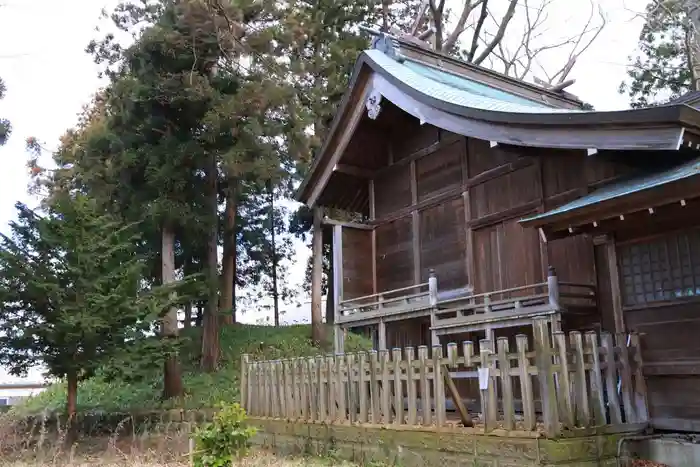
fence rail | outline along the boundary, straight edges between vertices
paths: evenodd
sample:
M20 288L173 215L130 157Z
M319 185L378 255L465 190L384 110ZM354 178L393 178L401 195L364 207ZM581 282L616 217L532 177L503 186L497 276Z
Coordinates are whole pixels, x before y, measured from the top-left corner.
M470 425L472 421L449 374L456 372L479 381L480 398L479 421L486 433L495 429L541 431L551 437L569 429L644 423L648 421L646 397L638 335L612 335L608 333L550 332L547 319L534 319L532 340L525 335L516 335L514 352L507 338L479 341L478 347L471 341L443 346L398 349L269 361L253 361L243 355L241 390L243 404L250 415L321 422L332 422L435 426L440 427L448 424L447 401L451 399L464 425ZM520 400L516 409L516 395Z

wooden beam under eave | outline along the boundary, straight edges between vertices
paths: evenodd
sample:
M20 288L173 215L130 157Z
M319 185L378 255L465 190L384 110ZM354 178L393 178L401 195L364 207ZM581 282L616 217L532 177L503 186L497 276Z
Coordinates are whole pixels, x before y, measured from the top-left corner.
M372 179L375 175L374 171L353 165L339 163L335 166L333 171L360 178L368 179Z
M315 206L322 192L328 183L334 169L339 162L366 110L365 103L370 87L366 81L356 84L358 91L357 97L354 103L350 103L350 114L341 127L343 130L336 140L338 141L326 166L321 169L322 171L306 202L308 206Z
M363 230L373 230L374 226L367 224L352 222L343 221L326 218L322 220L323 225L334 226L341 226L347 228Z

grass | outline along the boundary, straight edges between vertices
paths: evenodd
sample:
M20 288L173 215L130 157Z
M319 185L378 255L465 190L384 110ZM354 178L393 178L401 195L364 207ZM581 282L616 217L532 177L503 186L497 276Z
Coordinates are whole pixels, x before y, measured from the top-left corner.
M177 425L172 425L158 431L139 430L135 432L126 432L117 429L110 435L98 437L81 437L77 443L70 445L66 442L66 431L64 427L51 425L43 419L27 426L25 419L10 413L0 415L0 467L74 467L91 466L114 467L186 467L190 467L189 444L189 432ZM359 467L354 464L328 457L310 457L280 458L263 451L254 451L236 465L242 467Z
M322 350L313 344L310 338L310 325L297 325L280 327L239 325L225 327L221 334L221 358L219 370L211 375L198 370L198 361L200 341L198 328L183 333L183 346L181 354L183 369L183 381L186 392L184 398L165 402L161 400L162 388L162 378L160 366L153 366L142 370L131 380L109 378L99 373L91 378L81 382L78 392L78 410L84 412L121 413L125 412L174 408L212 408L220 401L230 402L237 401L239 394L238 378L241 356L246 353L257 359L276 359L319 354ZM67 393L65 384L59 382L13 409L15 413L26 415L46 412L63 412ZM346 350L351 351L371 348L370 341L352 334L346 341Z

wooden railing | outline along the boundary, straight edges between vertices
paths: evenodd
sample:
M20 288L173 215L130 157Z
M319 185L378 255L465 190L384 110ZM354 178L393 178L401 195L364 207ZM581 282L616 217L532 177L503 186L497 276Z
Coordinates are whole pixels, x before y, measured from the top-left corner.
M250 361L248 356L243 357L241 384L241 400L250 415L316 422L443 426L453 423L448 420L447 402L451 399L463 425L469 426L476 417L479 429L489 433L495 429L539 431L553 437L567 431L605 426L607 431L645 424L648 420L646 398L638 336L632 334L629 347L624 336L613 337L610 333L550 333L547 319L534 319L533 351L526 335L517 335L514 353L507 338L479 341L477 353L473 342L466 341L460 348L454 343L429 349L425 346L418 347L417 356L413 348L269 361ZM461 396L450 375L458 370L479 381L480 405L478 417L468 413ZM623 383L618 393L618 379Z
M348 299L340 301L339 306L339 312L341 319L345 317L352 319L353 315L364 318L370 313L374 312L378 315L385 315L394 312L400 312L410 308L423 307L429 308L431 305L431 296L430 281L415 285L404 287L370 295Z
M550 267L548 276L545 282L476 294L471 293L472 287L465 287L455 290L438 290L438 276L431 272L428 282L365 296L339 301L339 309L338 324L347 324L380 319L387 321L413 317L416 311L423 311L425 315L432 313L431 328L441 334L446 333L449 328L463 328L458 332L470 332L474 324L492 321L511 321L518 318L529 319L535 316L554 313L566 309L585 309L594 310L596 306L596 290L594 285L563 282L558 280L555 269Z

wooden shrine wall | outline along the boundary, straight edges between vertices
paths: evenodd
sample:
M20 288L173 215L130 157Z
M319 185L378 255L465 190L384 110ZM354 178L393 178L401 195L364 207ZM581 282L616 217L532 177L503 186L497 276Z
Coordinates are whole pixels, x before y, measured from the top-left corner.
M592 237L583 235L542 244L537 230L522 228L517 221L524 216L550 209L579 197L592 187L623 173L627 169L603 158L587 157L585 151L563 151L496 146L490 148L490 143L453 134L429 125L422 125L411 117L403 116L394 123L394 131L387 145L387 165L379 169L372 182L373 202L370 212L377 226L375 233L376 288L379 292L426 281L430 270L436 270L440 289L458 288L471 283L479 293L545 281L547 266L554 265L561 280L580 283L597 283Z

